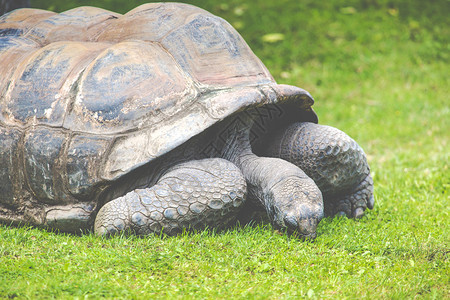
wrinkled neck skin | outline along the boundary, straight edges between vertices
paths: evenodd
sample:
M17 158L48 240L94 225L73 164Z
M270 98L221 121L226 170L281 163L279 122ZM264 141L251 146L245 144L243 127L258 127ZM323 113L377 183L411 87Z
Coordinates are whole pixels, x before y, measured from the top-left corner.
M323 199L320 191L312 179L307 176L300 168L282 159L269 157L261 157L253 153L252 146L252 141L261 138L262 131L256 131L253 125L255 121L250 114L241 113L223 123L222 130L217 133L215 143L221 151L218 156L232 162L240 169L246 180L248 200L252 203L259 202L265 209L269 218L274 226L280 228L285 228L307 238L315 238L317 223L323 218Z
M260 158L252 152L251 140L254 121L249 115L241 114L233 118L224 121L224 125L221 130L217 135L219 137L214 143L221 152L217 153L217 157L223 158L230 161L240 168L246 178L248 186L248 194L253 200L256 199L260 201L265 206L264 200L267 198L259 187L269 185L273 185L277 182L260 182L267 178L259 175L272 171L268 169L266 171L263 165L255 163Z

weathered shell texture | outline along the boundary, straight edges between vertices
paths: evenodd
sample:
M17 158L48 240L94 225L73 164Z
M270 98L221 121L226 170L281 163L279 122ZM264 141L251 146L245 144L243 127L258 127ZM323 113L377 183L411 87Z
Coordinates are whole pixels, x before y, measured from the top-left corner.
M25 197L24 191L29 191L30 198L52 205L85 201L93 197L93 186L100 182L110 182L173 149L231 114L249 107L278 102L286 98L296 99L308 110L313 102L301 89L276 84L267 69L253 53L242 38L226 21L203 10L189 5L169 3L153 3L143 5L123 15L92 7L80 7L60 14L36 9L21 9L2 16L0 22L0 204L20 207L13 202Z

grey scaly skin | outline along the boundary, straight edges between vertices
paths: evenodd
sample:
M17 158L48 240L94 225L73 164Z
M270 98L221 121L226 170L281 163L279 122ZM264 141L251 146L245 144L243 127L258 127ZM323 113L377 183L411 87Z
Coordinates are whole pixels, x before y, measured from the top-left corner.
M250 133L254 121L248 117L240 116L224 122L221 126L227 129L227 138L216 138L220 135L214 128L197 138L186 144L186 148L193 148L197 159L177 164L166 171L154 186L135 190L106 204L98 213L95 223L96 234L107 235L129 230L139 234L145 234L163 232L169 234L175 234L185 228L223 227L232 222L247 198L258 201L265 209L269 218L277 228L286 228L305 237L315 237L317 225L324 216L324 200L326 215L344 214L350 217L361 217L366 208L373 208L373 184L364 152L348 135L332 127L305 122L292 124L269 133L265 138L266 145L264 155L272 157L261 157L254 154L250 142ZM206 145L209 141L216 151L210 153L208 158L200 157L198 145Z
M259 157L252 153L249 138L250 130L253 120L241 116L239 126L232 127L234 118L226 126L229 135L227 139L214 141L214 149L220 149L212 154L218 158L195 160L177 165L166 172L153 187L135 190L106 204L100 209L95 222L95 233L102 235L108 235L127 230L140 234L157 233L161 231L168 234L180 232L182 228L194 228L217 227L226 225L236 218L238 209L246 199L246 192L262 204L276 227L287 228L306 237L315 237L317 225L323 216L323 207L322 194L314 182L299 168L293 164L278 158ZM210 138L218 135L206 133L204 138ZM196 144L201 141L197 139L192 142Z
M245 200L246 188L246 183L239 169L229 161L219 158L212 158L200 160L194 160L176 165L165 173L153 187L134 190L121 197L117 198L103 206L99 212L95 221L95 232L100 235L109 235L123 231L131 231L140 235L162 232L169 235L177 234L184 229L202 229L207 226L218 227L226 226L234 219L238 209Z
M373 190L373 182L364 151L353 139L343 132L333 127L304 122L302 123L294 123L271 134L272 142L264 153L269 156L279 157L296 165L312 178L322 192L324 197L326 215L331 216L337 214L357 218L361 217L367 208L372 209L374 205Z
M285 228L292 232L296 232L304 237L313 238L316 236L316 228L318 224L323 217L323 204L322 193L312 179L305 174L300 168L291 163L279 158L265 157L256 156L252 151L250 140L251 129L253 125L253 120L242 117L239 120L247 125L236 129L238 133L234 135L236 140L229 149L233 149L234 155L227 154L230 158L241 170L247 182L249 198L258 201L265 209L269 218L277 228Z
M305 122L293 124L270 133L265 139L268 144L264 154L271 157L261 157L254 154L250 142L250 132L254 120L241 116L238 123L233 119L222 125L229 131L226 139L214 139L218 133L212 130L185 147L193 147L212 139L216 151L209 155L216 158L193 160L178 164L166 171L154 186L135 190L106 204L99 212L95 224L97 234L106 235L128 230L141 234L164 232L170 235L179 232L184 228L222 227L232 222L247 197L262 204L269 218L277 228L286 228L305 237L315 237L317 225L324 216L324 200L326 214L331 216L337 214L357 218L362 216L366 208L373 208L373 184L364 152L348 135L332 127Z

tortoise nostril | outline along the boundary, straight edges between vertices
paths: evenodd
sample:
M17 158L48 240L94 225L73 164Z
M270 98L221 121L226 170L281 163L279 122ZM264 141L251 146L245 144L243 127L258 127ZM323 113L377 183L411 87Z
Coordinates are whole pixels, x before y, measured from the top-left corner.
M301 218L290 215L289 215L284 218L284 220L285 226L291 231L296 232L302 235L303 236L315 237L316 231L317 226L320 220L316 218L312 217L308 218Z
M299 230L299 232L305 235L309 235L315 233L316 231L317 224L317 220L316 219L308 218L309 219L304 219L300 221L298 226Z
M293 230L297 230L299 226L298 227L298 223L295 217L293 216L286 216L284 220L285 224L285 226L289 229Z

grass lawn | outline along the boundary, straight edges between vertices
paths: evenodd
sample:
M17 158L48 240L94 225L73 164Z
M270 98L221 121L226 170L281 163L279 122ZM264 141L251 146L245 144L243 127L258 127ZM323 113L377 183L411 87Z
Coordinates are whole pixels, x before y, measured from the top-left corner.
M449 192L450 177L448 144L450 133L449 95L450 1L391 0L337 1L283 0L225 1L201 0L191 2L225 18L234 25L279 82L300 86L310 91L316 100L315 109L319 116L319 122L340 128L358 141L367 153L374 177L376 207L361 219L327 218L319 224L317 240L310 242L302 242L274 231L270 225L237 226L222 232L199 232L171 238L152 236L147 238L125 237L102 239L92 235L78 236L63 235L26 227L18 228L0 227L0 298L221 298L337 298L450 299L449 255L450 251ZM66 1L32 0L32 6L60 11L76 6L90 4L124 12L138 5L139 1Z

